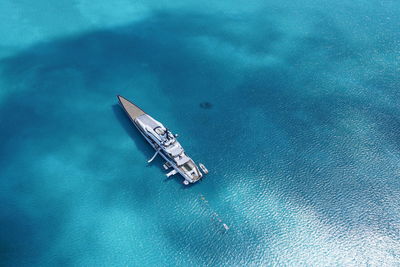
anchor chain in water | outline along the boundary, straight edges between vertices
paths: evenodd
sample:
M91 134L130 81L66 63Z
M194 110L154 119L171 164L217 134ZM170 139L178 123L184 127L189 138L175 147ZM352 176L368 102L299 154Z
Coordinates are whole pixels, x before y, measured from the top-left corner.
M212 218L219 222L224 228L227 232L230 229L228 225L227 224L223 222L218 213L215 212L211 207L208 201L205 197L204 195L200 194L200 200L202 200L211 212L212 214Z

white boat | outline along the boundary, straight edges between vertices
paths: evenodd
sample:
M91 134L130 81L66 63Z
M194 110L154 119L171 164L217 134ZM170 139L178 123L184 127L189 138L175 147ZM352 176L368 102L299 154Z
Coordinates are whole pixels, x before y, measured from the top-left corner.
M170 132L164 125L157 121L138 107L123 97L118 95L118 100L128 116L136 127L144 137L156 151L153 157L148 162L152 162L156 157L158 155L162 156L166 161L163 167L167 170L171 168L172 170L165 175L168 177L172 176L178 173L182 175L185 179L183 183L186 185L197 182L202 178L203 174L201 173L199 168L191 158L187 156L183 148L177 140L177 135ZM200 163L202 169L207 175L208 171L204 165Z

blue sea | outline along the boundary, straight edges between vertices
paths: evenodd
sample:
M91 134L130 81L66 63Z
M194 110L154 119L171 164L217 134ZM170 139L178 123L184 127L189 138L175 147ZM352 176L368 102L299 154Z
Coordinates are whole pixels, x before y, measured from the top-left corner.
M0 266L342 266L400 266L400 2L393 0L366 1L286 0L223 1L65 0L53 1L1 0L0 5L0 186ZM133 126L118 105L116 94L123 95L175 132L190 157L206 165L210 172L201 182L185 188L182 177L166 178L161 159L145 163L155 153Z

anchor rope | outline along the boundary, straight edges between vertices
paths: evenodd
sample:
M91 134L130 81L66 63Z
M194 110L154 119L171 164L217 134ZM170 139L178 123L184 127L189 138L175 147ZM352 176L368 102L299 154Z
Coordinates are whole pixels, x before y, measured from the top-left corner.
M202 193L201 195L200 193L200 199L211 212L212 216L212 220L213 219L219 222L223 226L226 231L227 231L231 228L225 223L224 223L219 214L210 206L209 202Z

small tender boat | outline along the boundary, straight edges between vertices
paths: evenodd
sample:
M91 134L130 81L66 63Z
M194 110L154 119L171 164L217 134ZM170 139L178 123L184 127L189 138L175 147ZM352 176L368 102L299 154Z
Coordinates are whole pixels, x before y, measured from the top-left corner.
M202 171L204 174L208 174L209 171L208 170L204 165L205 164L199 163L199 166Z
M118 100L128 116L136 127L144 137L156 151L153 157L147 162L149 163L153 161L156 157L158 155L162 156L166 161L163 165L164 169L168 170L168 169L172 168L172 170L166 174L167 178L178 173L182 175L185 179L183 183L186 185L199 181L203 175L193 160L185 154L185 151L177 140L177 135L172 133L162 124L151 117L138 107L123 97L118 95ZM206 175L208 171L204 165L200 163L199 166Z

